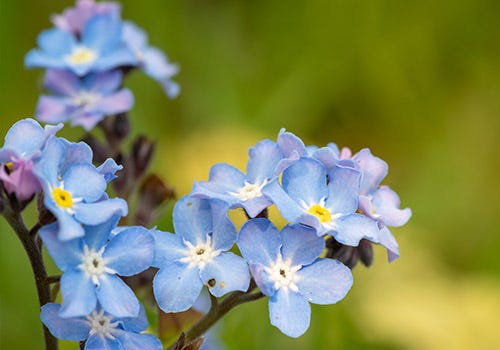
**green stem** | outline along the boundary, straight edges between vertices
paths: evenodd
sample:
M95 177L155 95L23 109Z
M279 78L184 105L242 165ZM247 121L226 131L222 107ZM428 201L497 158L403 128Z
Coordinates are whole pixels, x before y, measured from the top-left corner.
M51 301L50 285L46 283L47 279L47 275L41 251L37 246L35 236L30 235L30 231L26 228L21 214L6 208L7 209L2 214L11 227L15 231L27 254L34 274L40 308ZM56 338L52 336L48 329L43 324L43 330L46 350L58 350L58 343Z

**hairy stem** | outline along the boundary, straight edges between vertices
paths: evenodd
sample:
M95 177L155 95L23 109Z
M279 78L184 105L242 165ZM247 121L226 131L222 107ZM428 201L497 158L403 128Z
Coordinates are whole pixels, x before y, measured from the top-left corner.
M10 208L2 213L8 223L16 233L24 248L28 256L34 275L40 308L51 301L51 297L50 286L47 282L47 275L41 251L38 246L34 235L30 235L30 231L26 227L20 213L12 211ZM46 350L58 350L58 343L56 338L51 334L47 328L43 324L43 330Z

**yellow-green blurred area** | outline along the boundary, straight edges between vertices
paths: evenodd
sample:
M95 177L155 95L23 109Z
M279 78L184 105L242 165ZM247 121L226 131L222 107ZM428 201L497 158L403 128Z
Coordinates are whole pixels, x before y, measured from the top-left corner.
M225 319L220 336L229 349L500 349L500 228L500 156L500 1L494 0L391 1L277 0L134 0L123 1L123 15L148 31L151 43L165 50L172 61L180 63L181 96L169 101L156 83L136 71L126 82L137 98L131 116L135 135L145 133L158 141L153 168L182 195L189 193L193 180L206 180L211 164L225 161L244 170L248 148L263 138L275 139L282 126L302 137L306 143L322 145L331 141L356 151L366 146L389 163L390 173L384 182L400 194L403 207L412 207L413 217L405 227L392 230L400 244L402 258L388 265L384 249L376 248L376 263L370 268L356 267L354 286L346 298L337 305L313 307L310 331L298 339L289 339L269 324L266 299L234 309ZM50 26L49 16L73 4L69 1L0 0L0 129L2 136L17 119L33 115L41 87L42 70L24 70L23 55L34 46L39 32ZM43 349L35 289L28 260L14 234L0 221L0 349ZM77 140L84 130L67 127L59 134ZM169 213L159 222L160 228L169 229Z

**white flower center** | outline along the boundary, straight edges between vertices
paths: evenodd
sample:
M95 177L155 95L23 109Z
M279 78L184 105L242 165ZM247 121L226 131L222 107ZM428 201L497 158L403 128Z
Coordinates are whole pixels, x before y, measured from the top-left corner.
M98 53L91 49L84 46L76 46L71 53L65 56L64 59L68 64L75 66L93 63L98 57Z
M99 278L104 274L116 274L116 271L106 266L106 261L102 256L106 247L102 247L99 251L95 251L93 248L91 249L86 245L84 245L83 250L82 262L78 267L85 272L88 277L90 277L95 285L99 285Z
M87 321L88 321L91 328L90 335L97 334L105 337L110 339L114 339L113 335L111 334L113 329L115 329L119 324L119 322L111 322L113 318L104 315L104 310L97 312L94 310L90 315L86 316Z
M295 292L299 291L296 283L298 279L296 272L302 268L302 265L291 266L291 259L287 259L286 261L283 261L281 254L280 254L274 264L268 267L263 268L269 274L270 280L274 283L274 287L277 291L282 288L286 290L290 289Z
M244 186L240 188L239 188L237 192L229 192L229 194L242 200L242 201L246 201L252 199L262 196L262 192L261 192L263 188L268 182L267 178L266 180L265 180L261 183L256 182L258 183L253 184L247 181L244 182Z
M98 102L100 98L100 95L87 91L83 91L82 89L77 95L73 96L70 100L70 102L73 106L81 108L86 109L90 108Z
M187 248L185 252L185 257L181 258L180 261L187 264L191 267L197 266L198 268L203 269L207 263L211 262L213 258L219 255L221 251L219 250L214 250L212 246L212 240L211 236L207 234L206 242L201 242L195 245L188 241L184 241Z

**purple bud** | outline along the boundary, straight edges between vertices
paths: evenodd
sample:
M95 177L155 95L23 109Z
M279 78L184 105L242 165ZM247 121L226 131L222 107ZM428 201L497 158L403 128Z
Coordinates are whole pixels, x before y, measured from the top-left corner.
M134 142L132 148L131 160L133 161L133 167L135 178L142 176L145 172L150 163L153 153L154 153L155 143L151 141L145 136L141 134Z

